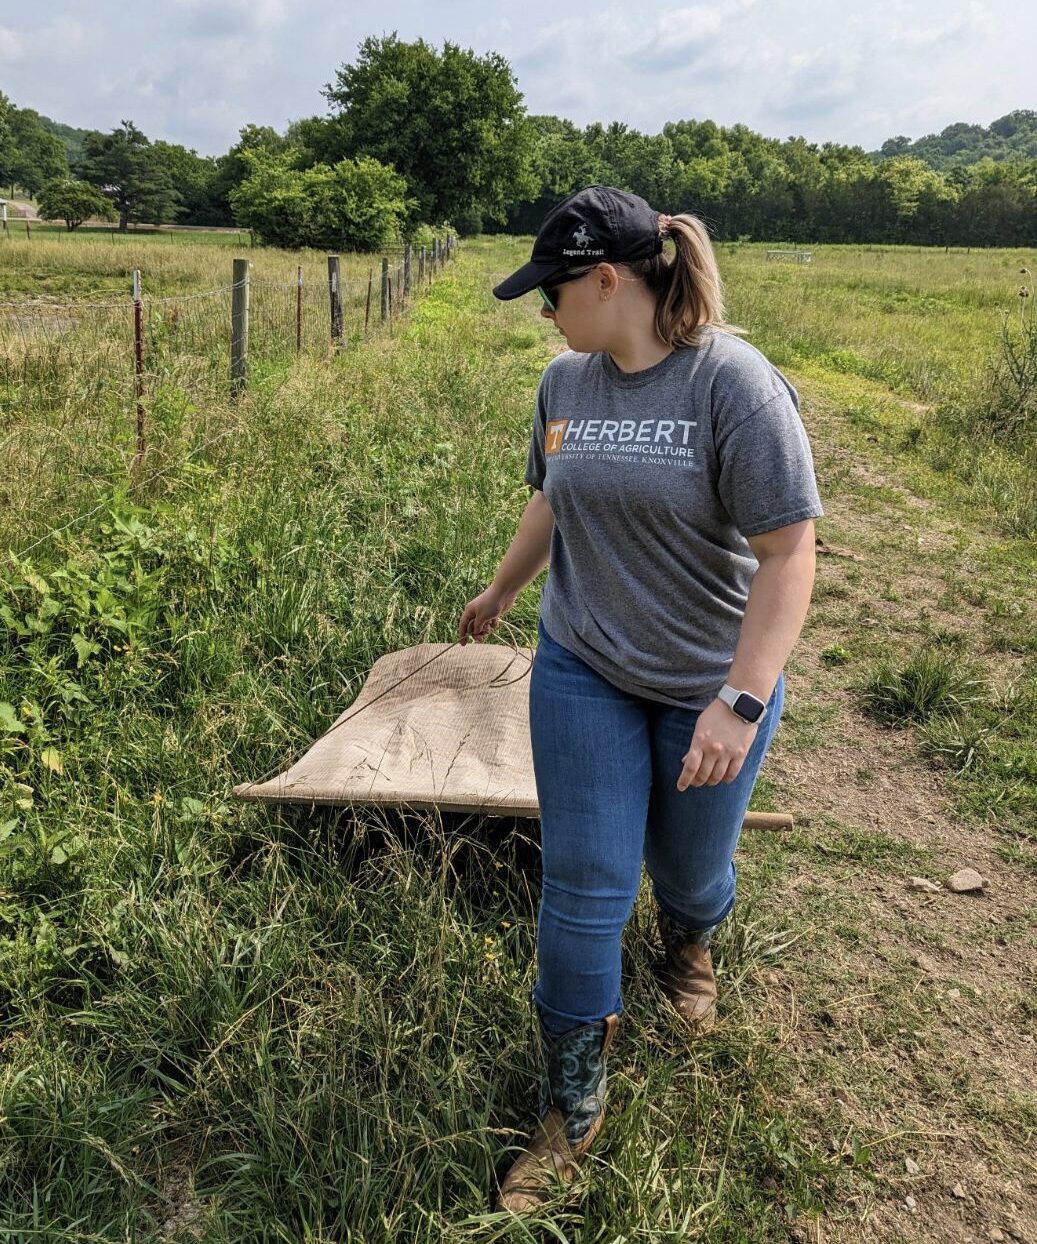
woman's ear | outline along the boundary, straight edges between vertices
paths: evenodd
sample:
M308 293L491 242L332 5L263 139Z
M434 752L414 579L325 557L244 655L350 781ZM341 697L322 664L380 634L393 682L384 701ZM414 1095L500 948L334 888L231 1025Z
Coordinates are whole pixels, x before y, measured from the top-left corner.
M620 278L614 266L609 263L602 263L598 265L596 276L600 300L605 301L610 300L619 288Z

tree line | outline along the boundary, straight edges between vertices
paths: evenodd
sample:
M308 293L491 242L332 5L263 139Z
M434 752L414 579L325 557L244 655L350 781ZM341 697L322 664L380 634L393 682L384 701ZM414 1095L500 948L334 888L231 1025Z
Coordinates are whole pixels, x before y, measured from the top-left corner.
M447 41L439 50L421 40L407 43L394 35L367 39L324 89L329 113L294 122L283 132L248 124L227 154L206 158L178 144L150 140L129 120L107 134L69 130L0 98L0 184L17 184L40 201L41 211L74 227L87 217L111 218L124 230L132 222L244 226L266 243L370 250L448 222L465 235L481 231L534 232L547 209L573 190L595 182L624 186L668 214L689 210L704 218L716 239L976 245L1037 245L1037 112L1016 111L986 126L956 125L920 140L894 137L872 154L858 146L767 138L742 125L722 128L711 121L678 120L649 135L617 122L579 127L559 117L528 115L510 65L495 52L480 56Z

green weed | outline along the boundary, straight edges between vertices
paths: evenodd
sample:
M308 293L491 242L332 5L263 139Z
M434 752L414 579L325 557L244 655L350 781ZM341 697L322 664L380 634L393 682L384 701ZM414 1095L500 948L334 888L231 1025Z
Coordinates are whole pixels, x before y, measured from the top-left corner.
M874 714L886 723L895 725L929 720L934 714L945 714L961 708L981 698L984 693L984 684L973 669L959 659L925 646L904 664L887 660L880 663L862 689L864 702Z
M831 666L836 666L848 664L852 660L850 650L843 644L837 643L828 646L822 650L821 659L824 664Z

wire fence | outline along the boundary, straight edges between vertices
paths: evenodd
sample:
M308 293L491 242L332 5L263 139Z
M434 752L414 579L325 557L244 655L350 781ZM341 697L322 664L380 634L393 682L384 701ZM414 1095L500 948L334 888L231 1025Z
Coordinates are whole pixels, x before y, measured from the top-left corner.
M326 273L297 267L283 279L255 278L246 259L227 266L227 283L179 295L148 296L146 273L135 272L133 292L116 297L110 289L64 301L35 297L0 302L0 547L21 550L74 513L88 510L91 500L121 478L133 482L184 457L185 445L219 433L218 418L226 418L227 403L259 378L280 372L298 358L326 359L347 351L374 334L389 332L415 296L427 287L457 250L453 238L428 250L410 248L366 262L352 256L344 274L338 256L328 256Z

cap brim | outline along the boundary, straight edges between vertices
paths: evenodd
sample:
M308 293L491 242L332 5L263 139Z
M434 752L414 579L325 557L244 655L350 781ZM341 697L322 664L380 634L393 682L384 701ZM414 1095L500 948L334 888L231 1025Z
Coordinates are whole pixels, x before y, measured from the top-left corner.
M499 284L493 290L494 296L501 300L511 300L533 291L539 285L543 284L552 277L566 270L565 265L561 265L557 261L531 260Z

